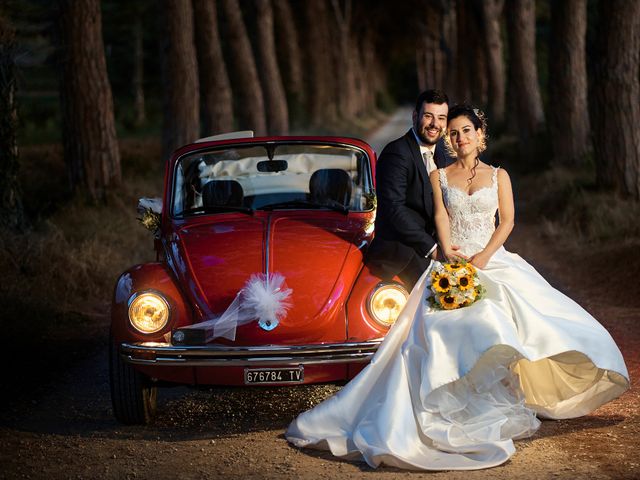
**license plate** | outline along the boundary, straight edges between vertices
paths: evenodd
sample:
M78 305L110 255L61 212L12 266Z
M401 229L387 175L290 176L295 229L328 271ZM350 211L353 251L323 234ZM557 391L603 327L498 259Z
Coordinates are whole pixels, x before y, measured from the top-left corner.
M244 374L244 384L272 384L295 383L302 383L304 379L304 370L303 366L292 368L275 368L245 369Z

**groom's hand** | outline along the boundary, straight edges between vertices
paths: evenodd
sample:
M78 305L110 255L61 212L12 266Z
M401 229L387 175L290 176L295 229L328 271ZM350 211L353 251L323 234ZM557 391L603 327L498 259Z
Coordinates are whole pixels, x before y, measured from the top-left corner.
M469 258L461 253L458 252L460 248L460 246L456 245L451 245L450 247L450 251L444 253L445 261L451 261L456 259L457 258L463 259L468 261L470 259Z

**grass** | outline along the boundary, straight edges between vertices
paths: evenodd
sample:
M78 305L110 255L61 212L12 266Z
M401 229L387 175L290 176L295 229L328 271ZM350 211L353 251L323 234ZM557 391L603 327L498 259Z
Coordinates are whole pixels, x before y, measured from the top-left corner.
M134 264L155 259L152 236L136 220L137 199L142 196L157 196L161 194L163 170L159 158L159 142L137 140L121 142L124 184L109 193L105 204L89 205L77 198L71 197L65 187L66 176L60 146L40 146L28 148L21 152L21 174L25 206L32 220L32 226L24 233L0 232L0 270L3 274L0 290L0 321L4 328L18 335L35 332L42 337L53 335L57 329L98 323L104 325L107 319L112 290L119 273Z
M521 185L522 189L521 196L527 199L523 206L525 214L541 220L542 231L547 236L575 248L586 246L601 246L611 243L630 244L640 241L640 224L637 220L640 215L640 202L621 197L614 192L598 189L595 183L595 172L592 165L588 164L584 166L571 168L555 167L538 174L526 177Z

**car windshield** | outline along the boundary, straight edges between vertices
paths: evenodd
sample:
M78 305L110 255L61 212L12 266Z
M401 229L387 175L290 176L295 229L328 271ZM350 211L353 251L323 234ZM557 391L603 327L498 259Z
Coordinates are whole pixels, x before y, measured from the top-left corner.
M178 161L173 187L172 212L173 216L184 216L235 211L249 213L258 210L302 209L327 209L345 213L349 211L367 211L373 208L374 198L369 159L365 152L354 147L330 145L297 143L236 146L208 150L185 156Z

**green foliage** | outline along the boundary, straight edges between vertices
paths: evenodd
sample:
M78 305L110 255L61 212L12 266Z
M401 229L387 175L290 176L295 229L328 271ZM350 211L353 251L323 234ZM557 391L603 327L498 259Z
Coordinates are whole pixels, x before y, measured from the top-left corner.
M640 236L640 202L622 198L613 192L597 189L594 181L595 175L593 164L581 167L569 168L556 167L538 175L526 179L522 185L521 197L526 198L526 213L542 219L541 223L544 233L558 241L579 246L586 244L601 245L612 242L625 243L637 241Z
M580 189L569 198L559 222L555 222L554 228L566 225L577 234L575 238L580 243L603 243L612 241L622 243L636 241L640 236L640 224L637 220L640 216L640 202L624 199L610 192L599 192Z

